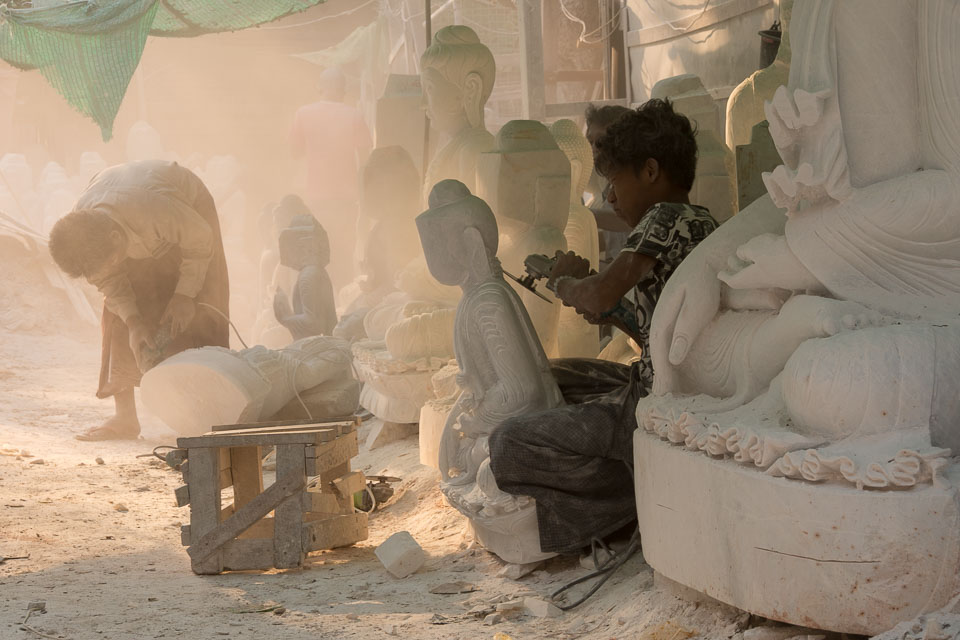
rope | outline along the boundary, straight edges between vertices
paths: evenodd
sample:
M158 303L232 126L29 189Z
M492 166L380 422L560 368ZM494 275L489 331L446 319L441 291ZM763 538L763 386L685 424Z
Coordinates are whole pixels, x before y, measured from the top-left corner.
M640 533L638 528L633 534L626 548L618 553L612 553L607 545L601 540L595 538L591 540L592 553L596 570L587 575L576 579L563 586L551 595L551 599L555 599L561 594L579 584L596 578L600 578L582 597L571 604L565 605L556 605L563 611L571 610L584 602L598 591L640 548ZM612 554L601 564L597 559L597 547L601 547Z
M249 348L248 346L241 336L238 330L234 324L227 315L214 306L210 304L203 302L199 302L198 305L210 308L218 314L224 319L228 322L233 329L236 336L243 346L245 348Z
M677 32L684 33L693 29L694 25L702 18L709 6L712 0L705 0L703 7L700 12L693 21L692 21L685 27L677 27L673 24L685 18L680 18L673 21L666 20L649 2L647 3L652 12L662 21L662 23Z
M339 13L327 16L323 16L309 21L289 25L267 26L259 27L265 30L280 30L301 27L345 16L350 15L378 1L379 0L369 0L362 4L351 9L346 10Z
M625 6L622 4L615 15L609 19L606 23L602 24L592 31L587 32L587 25L583 20L572 13L566 6L566 0L560 0L560 8L565 17L581 26L581 32L577 41L586 44L595 44L608 39L613 34L616 29L612 28L606 34L595 40L587 39L597 33L602 33L606 28L618 23Z

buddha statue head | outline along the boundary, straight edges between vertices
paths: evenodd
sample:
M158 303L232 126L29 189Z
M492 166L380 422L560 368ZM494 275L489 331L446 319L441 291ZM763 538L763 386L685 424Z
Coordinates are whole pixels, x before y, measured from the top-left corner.
M550 130L557 144L567 157L570 163L571 171L571 202L580 202L580 199L586 188L591 176L594 164L592 149L590 143L577 125L570 119L561 119L551 125Z
M569 214L571 165L564 152L560 150L549 129L537 120L513 120L504 125L496 136L496 150L481 154L477 162L477 189L479 197L491 204L501 227L516 225L530 227L544 226L561 230L565 228Z
M459 181L448 179L437 183L431 191L429 198L429 209L415 218L430 273L442 284L467 288L498 274L496 256L499 238L496 219L488 205L481 199L472 195L467 187Z
M484 106L492 91L495 79L496 68L493 55L471 28L461 25L453 25L437 30L432 43L421 56L421 78L426 112L434 128L452 137L467 128L484 128Z

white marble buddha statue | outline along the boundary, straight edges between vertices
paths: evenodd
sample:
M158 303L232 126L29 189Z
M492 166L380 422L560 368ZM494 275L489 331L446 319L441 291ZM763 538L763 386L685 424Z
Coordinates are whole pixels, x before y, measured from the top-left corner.
M529 562L546 556L540 552L535 506L532 498L511 496L499 490L490 470L487 437L494 428L508 418L562 405L562 396L550 372L549 363L519 295L505 281L496 255L499 241L497 222L490 208L458 181L446 180L437 184L430 194L430 208L416 219L430 272L442 283L462 288L463 295L456 312L454 339L456 357L459 368L458 383L463 390L447 419L440 444L439 461L443 491L452 505L469 517L480 543L509 562Z
M421 56L421 78L424 105L433 130L441 134L438 149L425 172L423 196L425 201L434 184L444 179L458 179L471 189L475 187L475 168L478 155L493 148L494 139L484 126L484 107L493 89L496 72L494 57L471 28L461 25L453 25L438 30L434 35L432 43Z
M496 216L500 234L500 257L506 270L515 275L524 275L524 259L531 254L554 256L557 250L567 251L567 242L564 234L569 218L571 185L571 165L546 126L537 121L515 120L505 124L497 134L495 150L481 155L477 167L477 195L490 204ZM544 349L549 357L558 357L558 324L562 305L555 299L551 305L518 285L518 291L534 324Z
M930 480L938 459L960 450L960 407L955 383L960 374L960 30L960 6L948 0L882 2L826 0L795 5L791 25L794 47L789 85L779 88L767 109L770 131L785 163L764 178L770 195L755 202L703 242L674 274L663 293L652 322L651 353L656 374L654 395L641 401L637 415L648 428L667 410L686 413L686 427L673 420L691 446L730 454L780 475L814 480L839 479L864 487L910 486Z
M568 249L588 260L592 268L599 269L599 236L595 216L583 203L583 196L593 171L593 156L590 143L577 125L570 119L561 119L551 125L550 130L560 149L567 155L571 168L571 182L568 220L564 232ZM560 357L578 357L595 358L600 352L598 327L590 324L571 307L564 306L560 309L558 329L558 352Z

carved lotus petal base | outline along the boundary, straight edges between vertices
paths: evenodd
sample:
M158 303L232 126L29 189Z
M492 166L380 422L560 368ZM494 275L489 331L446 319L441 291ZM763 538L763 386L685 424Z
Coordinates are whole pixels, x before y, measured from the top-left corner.
M960 588L960 500L954 487L960 482L960 464L943 469L944 485L921 485L908 490L864 491L845 484L811 483L773 477L756 468L682 449L640 430L634 438L637 507L645 560L658 572L676 582L748 612L792 624L849 633L875 635L901 622L943 607Z

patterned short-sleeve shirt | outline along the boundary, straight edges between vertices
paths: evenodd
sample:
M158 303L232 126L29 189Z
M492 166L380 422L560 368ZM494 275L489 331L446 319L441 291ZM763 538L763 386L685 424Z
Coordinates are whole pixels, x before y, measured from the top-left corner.
M640 380L646 395L652 387L653 373L649 350L649 337L651 321L656 304L669 277L689 253L719 225L706 209L700 206L681 203L658 203L649 209L628 236L623 252L629 251L649 256L657 260L657 265L635 286L637 320L641 341Z

